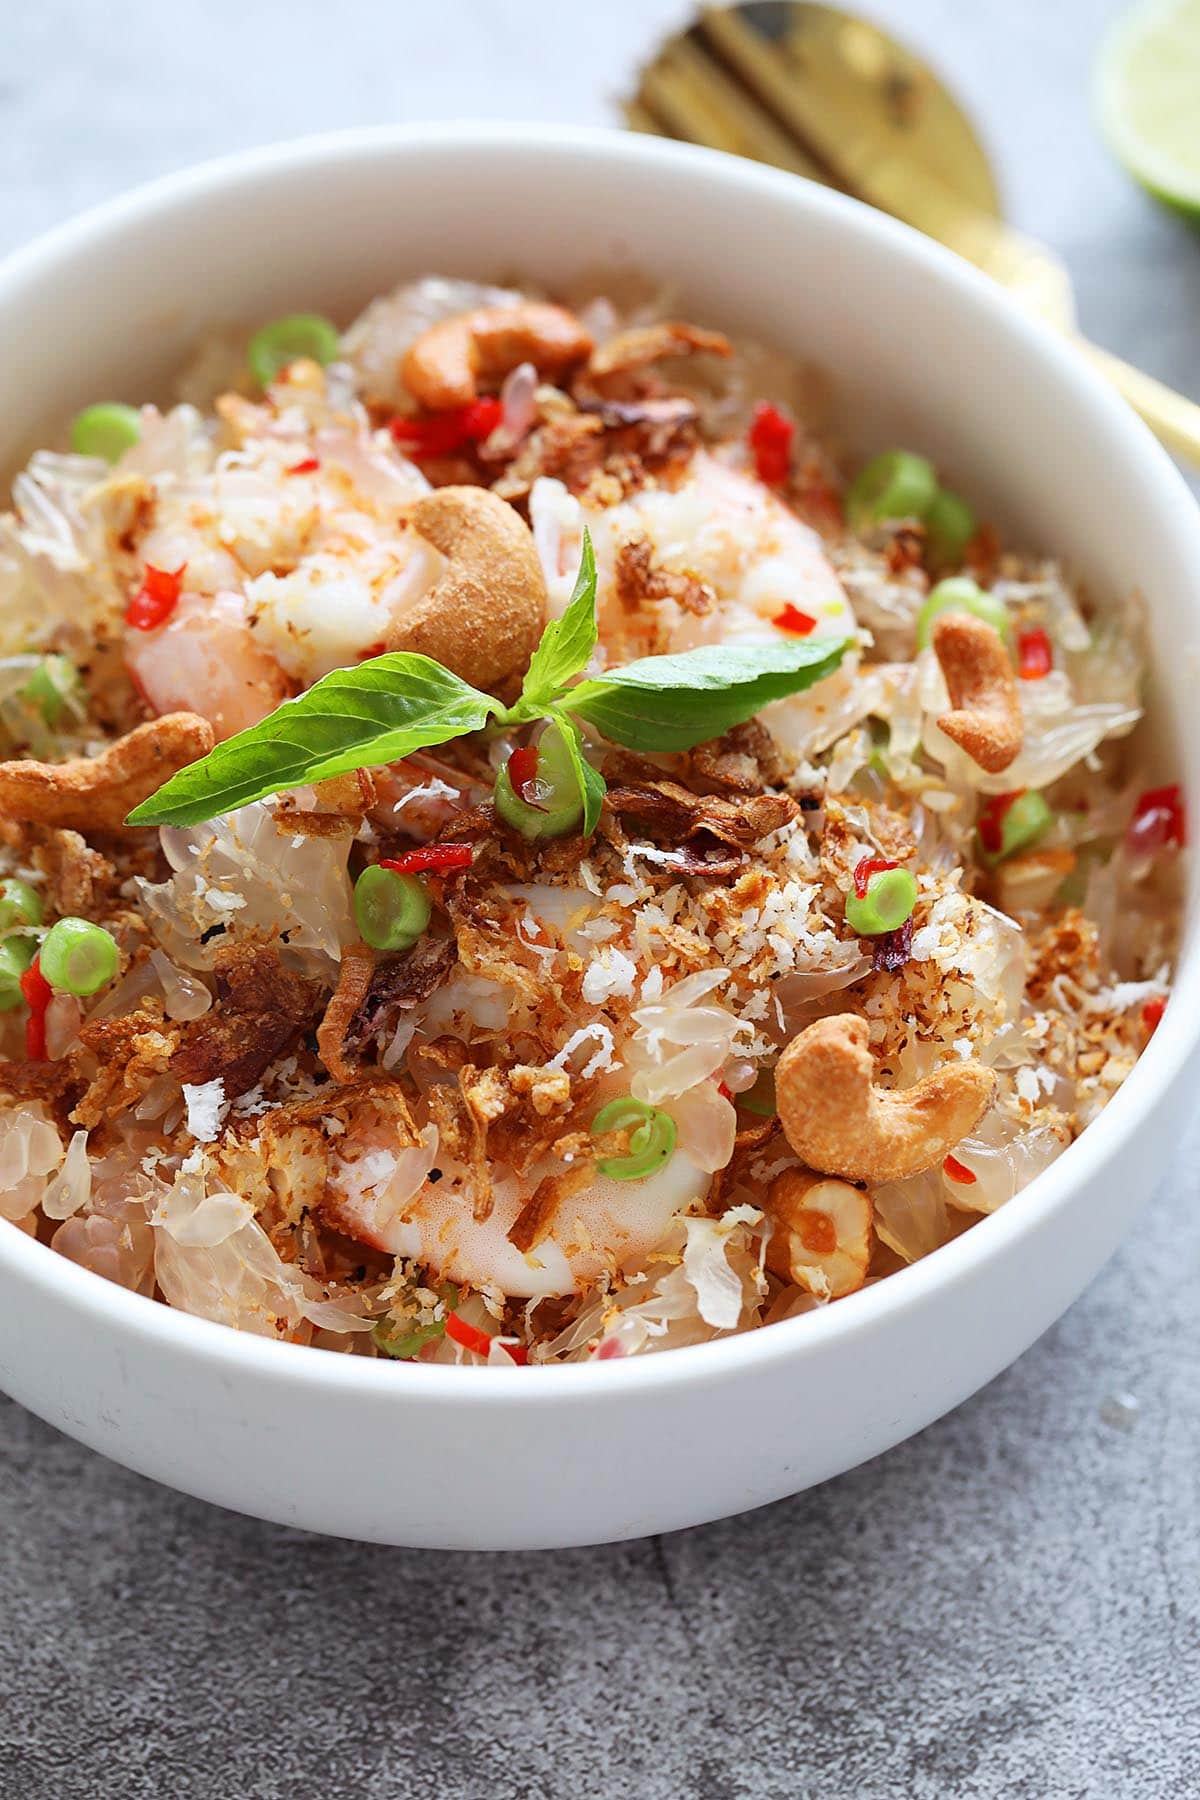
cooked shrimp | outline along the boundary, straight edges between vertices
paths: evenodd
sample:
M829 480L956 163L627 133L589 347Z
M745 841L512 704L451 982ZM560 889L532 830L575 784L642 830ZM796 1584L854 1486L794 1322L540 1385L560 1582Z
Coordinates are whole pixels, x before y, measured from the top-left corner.
M693 1157L681 1110L679 1140L667 1164L647 1178L620 1182L590 1169L575 1189L568 1176L557 1201L548 1206L545 1226L525 1249L508 1236L544 1177L564 1177L564 1163L550 1154L521 1175L492 1164L492 1208L486 1220L473 1217L471 1171L439 1144L424 1095L415 1108L424 1130L421 1147L400 1149L384 1135L356 1130L352 1146L332 1173L324 1210L341 1231L388 1253L415 1259L439 1277L497 1289L513 1298L579 1292L605 1270L633 1270L661 1239L672 1217L701 1203L711 1178ZM551 980L596 952L589 931L602 903L584 888L526 883L495 890L493 904L506 906L502 927L518 952L523 948ZM530 1004L497 981L460 969L422 1008L417 1030L422 1038L517 1034L528 1027ZM596 1109L628 1088L630 1074L615 1059L589 1102ZM633 1027L613 1012L609 1029L614 1059L623 1058ZM575 1029L575 1013L569 1007L558 1024L564 1039ZM585 1063L597 1046L592 1041L575 1060ZM544 1027L548 1011L544 999L535 1006ZM675 1101L661 1103L669 1114Z
M520 1178L510 1175L493 1177L493 1209L485 1221L473 1219L468 1169L436 1151L437 1130L430 1126L422 1148L373 1158L369 1151L339 1165L331 1181L325 1211L343 1231L388 1253L417 1260L434 1277L502 1291L506 1296L563 1295L581 1291L607 1269L633 1271L662 1238L672 1217L700 1203L712 1179L678 1150L657 1174L636 1182L620 1182L597 1175L559 1206L549 1234L524 1253L507 1236L542 1176L561 1173L561 1164L547 1160ZM440 1171L437 1182L425 1181L408 1197L417 1158Z
M258 644L248 625L246 604L240 595L227 591L208 596L185 594L164 626L150 632L131 631L125 660L133 681L158 715L188 709L208 719L219 739L227 738L262 719L292 691L280 664Z
M304 409L281 392L259 407L242 402L227 422L238 448L213 456L209 472L162 482L155 490L152 527L136 546L137 568L184 569L185 594L165 625L154 631L127 630L126 661L134 681L157 711L183 704L209 718L222 738L258 720L286 696L338 667L351 665L393 638L398 620L431 589L446 567L446 558L405 522L404 511L430 490L423 474L401 456L385 433L372 432L361 416L338 413L319 396L307 395Z
M581 527L586 522L592 535L599 573L600 634L613 660L691 649L704 644L749 644L777 642L785 618L814 638L846 636L857 629L851 605L822 548L820 539L766 485L704 451L695 454L685 478L673 488L648 486L610 508L573 500L559 482L539 480L531 497L535 536L544 559L552 609L562 609L577 567ZM762 715L783 748L799 758L820 749L847 728L846 703L853 687L858 658L846 656L837 672L809 691L769 706ZM691 585L693 606L665 591L638 596L618 584L618 563L624 546L647 544L653 569L669 577L656 587Z

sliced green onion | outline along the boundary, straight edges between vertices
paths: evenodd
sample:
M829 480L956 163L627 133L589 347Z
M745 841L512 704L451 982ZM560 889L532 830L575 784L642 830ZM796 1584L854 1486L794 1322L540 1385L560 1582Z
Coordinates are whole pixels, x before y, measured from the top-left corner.
M68 917L59 920L50 930L41 945L39 966L45 979L54 990L82 997L94 995L114 978L119 967L120 957L116 941L107 930L83 919Z
M22 1004L24 998L20 986L20 979L30 966L37 946L32 939L13 937L0 944L0 1012L10 1011Z
M926 545L935 562L942 565L954 565L960 563L967 546L977 530L977 519L972 509L960 496L945 488L939 488L925 516Z
M864 897L852 892L846 896L845 913L847 923L859 936L877 936L896 930L910 917L915 907L918 890L915 878L908 869L897 868L877 872L870 876Z
M387 951L399 951L411 947L428 927L432 909L430 898L424 886L416 876L372 865L360 874L354 887L354 913L360 935L371 948Z
M926 458L903 450L893 450L875 456L851 482L845 497L846 518L853 531L860 531L879 523L910 518L924 519L937 493L937 480L933 466Z
M736 1106L762 1117L773 1117L777 1111L774 1068L760 1071L754 1083L749 1089L735 1097Z
M867 766L881 779L888 782L891 778L891 772L888 760L891 734L890 727L881 721L873 719L868 722L872 746Z
M377 1322L371 1333L374 1343L385 1355L398 1360L411 1360L429 1343L445 1335L447 1315L458 1305L459 1291L452 1283L445 1283L437 1291L443 1302L443 1318L431 1320L427 1323L408 1327L386 1318Z
M45 725L52 730L56 728L68 707L81 716L85 710L82 681L74 664L65 656L52 654L45 657L20 692L21 699L36 707Z
M263 327L251 338L247 350L247 359L251 372L262 387L266 389L284 367L299 359L311 359L324 367L335 359L339 350L339 335L335 326L323 316L312 314L294 314L275 320Z
M141 438L141 419L138 410L122 403L106 402L93 405L76 415L71 427L71 448L78 455L100 458L113 465Z
M1042 794L1036 790L1025 790L1005 808L999 821L1000 847L998 851L989 852L981 842L979 849L981 859L990 869L1022 849L1030 848L1045 835L1054 822L1054 812Z
M0 931L15 926L35 926L41 924L43 916L42 902L36 890L29 884L16 878L7 878L0 882Z
M670 1116L631 1096L612 1100L600 1110L592 1121L591 1130L594 1137L617 1131L628 1132L628 1154L604 1159L596 1165L601 1174L615 1180L641 1180L653 1174L667 1163L675 1150L678 1129Z
M922 650L930 645L934 620L948 613L969 613L995 628L1007 642L1010 635L1010 622L1007 609L1003 602L984 590L969 576L956 576L941 581L933 588L923 604L917 617L917 646Z
M553 721L548 723L534 750L517 750L497 773L493 796L497 813L508 825L531 840L565 836L581 830L584 813L578 778L560 726ZM514 786L514 774L522 791ZM514 758L520 760L514 770ZM521 773L524 763L529 768Z

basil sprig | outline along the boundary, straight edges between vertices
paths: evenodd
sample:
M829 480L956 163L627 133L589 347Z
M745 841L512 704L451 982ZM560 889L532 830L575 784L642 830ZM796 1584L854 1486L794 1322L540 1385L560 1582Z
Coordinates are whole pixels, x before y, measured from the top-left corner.
M267 718L223 742L203 758L178 772L128 816L128 824L193 825L290 787L393 762L413 752L478 729L505 711L498 701L471 686L434 660L416 653L396 652L374 657L353 668L333 671L297 698L285 702Z
M494 723L502 728L547 718L558 723L579 785L585 834L594 830L604 797L604 781L585 756L579 719L611 741L639 751L679 751L715 737L751 717L768 702L805 689L835 670L853 639L784 638L764 645L708 646L680 654L645 658L576 683L597 643L596 570L590 538L585 527L580 570L570 602L560 619L548 623L526 673L519 698L509 707L471 685L422 654L391 652L325 676L302 694L174 776L128 815L130 825L191 825L295 786L387 763Z
M548 623L530 660L523 682L521 695L511 714L513 719L538 717L543 709L562 697L574 677L584 669L597 643L598 629L596 610L597 573L590 533L584 527L580 567L569 603L561 617Z
M680 751L719 735L754 716L764 705L806 688L837 668L850 639L782 640L777 644L701 647L688 652L644 658L579 683L566 698L571 710L610 740L639 751Z

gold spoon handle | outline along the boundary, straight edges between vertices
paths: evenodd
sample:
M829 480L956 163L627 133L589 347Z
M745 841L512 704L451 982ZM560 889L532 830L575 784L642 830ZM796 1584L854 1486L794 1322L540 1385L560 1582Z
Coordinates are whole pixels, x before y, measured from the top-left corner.
M1077 335L1074 342L1092 366L1110 382L1169 451L1200 465L1200 406L1109 352Z
M899 127L890 107L907 82L928 107L938 95L917 67L900 79L891 62L904 53L868 25L822 5L702 7L697 24L667 45L641 76L637 99L627 110L632 125L747 156L837 186L919 229L981 269L1073 343L1090 364L1112 384L1169 450L1200 465L1200 406L1078 335L1068 269L1050 248L1011 229L944 175L944 166L914 153L911 131ZM942 153L955 141L942 135L937 144ZM959 161L966 126L959 118Z
M859 190L862 195L925 231L1000 282L1023 304L1068 338L1093 368L1109 382L1171 452L1200 465L1200 405L1086 339L1075 329L1073 296L1066 267L1049 248L984 215L967 209L925 175L908 172L902 184L894 180L865 181Z

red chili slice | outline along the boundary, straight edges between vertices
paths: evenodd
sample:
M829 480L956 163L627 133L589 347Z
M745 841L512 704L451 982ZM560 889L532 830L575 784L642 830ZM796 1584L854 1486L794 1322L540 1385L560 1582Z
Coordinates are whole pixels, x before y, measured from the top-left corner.
M464 1320L452 1311L446 1318L446 1335L461 1346L475 1353L485 1357L489 1354L492 1338L490 1334Z
M446 1320L446 1335L461 1346L483 1357L487 1357L494 1341L492 1335L462 1319L456 1312L450 1312ZM505 1343L500 1346L516 1364L525 1365L528 1361L527 1351L522 1345Z
M770 485L779 485L786 481L790 471L792 445L795 429L794 422L771 403L763 401L756 405L748 433L748 444L754 456L756 472L760 480Z
M308 457L286 468L285 472L289 475L300 475L318 471L321 467L320 460L315 457Z
M1018 639L1018 669L1022 680L1037 680L1045 677L1053 669L1053 654L1051 642L1045 630L1039 626L1020 632Z
M142 585L130 600L125 613L125 623L132 628L149 631L161 626L175 609L181 594L183 577L187 566L186 562L173 571L161 570L147 563L143 573Z
M1025 790L1017 790L991 797L982 810L977 821L977 830L981 845L988 854L999 855L1003 849L1003 822L1007 813Z
M1144 1027L1151 1036L1161 1021L1167 1005L1165 997L1156 997L1146 1002L1142 1007L1141 1018Z
M1182 849L1187 842L1186 811L1181 788L1174 784L1146 791L1137 800L1126 836L1127 845L1132 854L1152 856L1164 849Z
M433 845L405 852L397 857L380 859L380 866L397 872L406 873L440 872L468 867L473 859L473 851L470 845L462 844Z
M800 636L809 636L816 627L818 620L798 608L789 601L775 617L773 621L777 628L789 633Z
M952 1155L946 1155L943 1164L943 1169L948 1178L960 1184L971 1185L977 1182L978 1177L973 1171Z
M503 404L498 398L485 396L477 399L462 409L462 424L467 440L474 442L482 442L498 427L503 415Z
M536 746L526 746L513 751L508 760L508 774L513 789L523 802L535 810L544 812L548 809L541 803L542 787L538 779L538 752Z
M882 858L865 857L860 860L854 870L853 880L856 897L862 899L866 897L870 880L874 874L893 869L899 866L896 861Z
M46 1013L54 991L40 971L40 958L35 957L29 968L20 976L19 983L21 991L30 1009L25 1028L27 1058L33 1062L46 1059Z
M495 397L482 397L465 406L419 418L400 416L393 418L390 425L391 434L398 445L419 459L449 455L469 444L483 442L500 422L503 411L502 403Z

